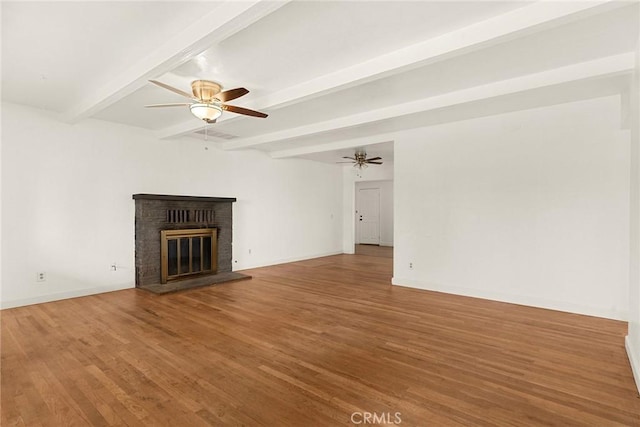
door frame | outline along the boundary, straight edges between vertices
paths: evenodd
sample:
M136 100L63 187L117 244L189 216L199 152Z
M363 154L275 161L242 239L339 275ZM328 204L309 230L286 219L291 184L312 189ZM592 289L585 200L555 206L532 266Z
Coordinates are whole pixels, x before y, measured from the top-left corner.
M350 170L345 172L345 178L343 182L343 202L344 206L343 215L343 253L348 254L355 254L356 228L356 188L358 183L374 184L377 182L391 182L394 188L393 195L393 208L395 212L395 204L396 192L394 175L383 175L379 178L375 179L354 179ZM395 223L395 214L394 221ZM395 226L394 231L395 234Z

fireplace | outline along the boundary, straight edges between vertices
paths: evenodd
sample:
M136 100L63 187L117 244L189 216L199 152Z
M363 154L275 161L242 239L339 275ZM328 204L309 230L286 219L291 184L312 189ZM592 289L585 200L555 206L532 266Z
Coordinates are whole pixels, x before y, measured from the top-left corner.
M250 277L232 271L232 205L236 198L146 194L135 194L135 252L136 286L156 293L165 293L234 280L245 279Z
M206 229L192 229L164 230L160 231L161 239L161 283L164 284L168 281L206 274L212 274L217 272L217 228L208 228Z

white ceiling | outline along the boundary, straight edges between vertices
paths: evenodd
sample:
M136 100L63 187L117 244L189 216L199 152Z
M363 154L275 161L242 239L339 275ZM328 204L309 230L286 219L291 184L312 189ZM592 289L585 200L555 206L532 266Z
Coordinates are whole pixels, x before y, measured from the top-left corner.
M60 1L28 2L2 1L2 99L60 112L67 110L80 100L83 92L102 85L115 74L120 73L139 58L179 32L193 20L193 16L203 11L212 10L219 5L215 2L126 2L92 1L64 2Z
M603 1L599 2L433 1L252 1L236 2L145 1L141 2L2 2L2 100L52 110L71 123L89 117L145 128L164 139L188 135L203 139L202 126L186 108L144 109L145 104L185 101L180 96L148 83L153 78L187 91L192 80L201 78L219 81L227 88L246 87L251 93L230 103L270 113L266 120L227 113L207 131L209 138L227 150L252 148L266 151L276 158L293 156L331 163L361 147L392 162L393 138L388 135L398 130L624 92L628 87L639 23L638 2Z

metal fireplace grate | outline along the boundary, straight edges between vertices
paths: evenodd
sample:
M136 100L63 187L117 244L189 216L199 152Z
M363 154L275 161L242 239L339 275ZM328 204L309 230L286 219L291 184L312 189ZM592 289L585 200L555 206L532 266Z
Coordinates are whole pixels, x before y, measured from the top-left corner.
M169 223L213 223L215 219L215 211L211 209L166 209L166 221Z

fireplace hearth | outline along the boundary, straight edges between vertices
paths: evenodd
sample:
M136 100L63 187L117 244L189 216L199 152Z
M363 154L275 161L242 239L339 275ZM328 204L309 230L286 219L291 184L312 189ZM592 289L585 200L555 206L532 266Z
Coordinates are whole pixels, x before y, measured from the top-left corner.
M134 194L135 206L135 251L136 287L148 290L155 293L165 293L236 280L248 279L251 277L232 271L232 204L237 199L231 198L146 194Z

